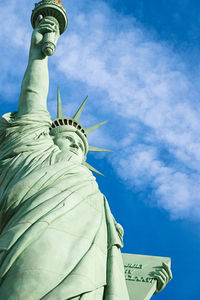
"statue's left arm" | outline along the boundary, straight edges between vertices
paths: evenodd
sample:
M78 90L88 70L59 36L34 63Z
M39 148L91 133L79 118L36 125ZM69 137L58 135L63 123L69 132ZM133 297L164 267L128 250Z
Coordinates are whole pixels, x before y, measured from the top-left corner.
M48 58L44 56L42 52L42 48L43 38L46 33L51 32L55 32L55 44L59 36L59 29L57 24L49 18L38 19L38 24L33 32L32 37L30 49L28 65L22 82L21 91L18 108L18 116L39 111L47 111L47 98L49 86Z

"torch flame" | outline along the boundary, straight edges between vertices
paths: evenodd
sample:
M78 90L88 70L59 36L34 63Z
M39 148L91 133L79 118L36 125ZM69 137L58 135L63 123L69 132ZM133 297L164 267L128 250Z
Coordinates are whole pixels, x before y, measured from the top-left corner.
M57 2L63 6L63 3L59 0L54 0Z

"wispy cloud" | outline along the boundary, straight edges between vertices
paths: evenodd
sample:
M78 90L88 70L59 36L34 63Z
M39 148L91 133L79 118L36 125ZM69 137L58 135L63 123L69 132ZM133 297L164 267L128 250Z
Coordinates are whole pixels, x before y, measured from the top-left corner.
M68 78L80 81L92 88L98 88L98 98L100 110L112 117L113 127L116 131L113 135L115 139L113 145L117 150L111 163L118 173L128 185L135 189L144 189L148 187L152 189L152 202L165 209L175 218L200 216L199 177L200 164L199 137L200 124L198 105L193 100L197 100L198 89L194 86L184 63L177 53L166 43L158 41L133 18L126 18L114 12L103 2L99 2L98 7L92 8L86 12L73 11L72 18L72 28L65 37L57 52L59 59L58 68ZM101 93L105 93L100 100Z
M199 88L192 83L196 80L189 72L181 58L168 44L157 40L133 18L123 16L118 14L103 2L96 2L92 6L89 0L86 7L75 7L69 1L69 28L58 45L57 53L52 62L57 73L61 77L63 82L69 82L88 91L90 97L95 99L86 112L85 119L86 126L102 120L103 116L112 122L108 130L101 129L101 143L108 148L111 144L115 151L110 162L117 173L130 188L143 190L150 187L152 191L151 202L165 209L175 218L194 217L200 217L200 199L199 195L200 173L200 146L199 137L200 127L199 122L198 94ZM30 34L30 26L23 27L23 22L16 10L16 1L11 0L6 8L1 12L3 23L9 20L8 28L0 36L0 41L5 43L10 55L19 55L20 60L16 62L20 70L13 71L13 63L3 62L3 68L8 76L8 66L12 75L17 77L21 74L19 61L22 60L24 67L25 61L21 52ZM0 93L5 87L5 75L0 82ZM97 144L98 136L94 134L91 144ZM24 4L30 12L30 7L23 0L20 5ZM26 9L19 13L26 17ZM16 35L12 35L14 27ZM5 89L9 89L11 82ZM11 44L15 46L10 50ZM58 83L53 81L53 85ZM74 110L74 106L69 109Z
M16 96L20 93L20 84L27 61L27 55L30 42L31 32L31 27L29 22L31 9L31 3L27 3L27 1L21 1L11 0L6 2L2 1L0 4L0 39L1 49L0 48L1 61L0 91L3 99L10 102L16 101Z

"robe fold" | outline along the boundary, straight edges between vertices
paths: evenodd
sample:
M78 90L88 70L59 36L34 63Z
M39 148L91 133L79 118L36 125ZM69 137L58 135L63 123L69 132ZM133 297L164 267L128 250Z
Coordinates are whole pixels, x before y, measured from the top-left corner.
M79 163L72 162L68 159L58 159L60 151L49 134L49 129L51 122L49 114L45 111L19 116L15 113L8 113L2 117L0 125L0 185L1 189L0 206L0 300L7 300L65 300L69 299L98 300L129 300L124 275L124 270L120 250L122 246L122 231L120 225L116 223L111 213L105 196L100 192L95 178L87 168Z

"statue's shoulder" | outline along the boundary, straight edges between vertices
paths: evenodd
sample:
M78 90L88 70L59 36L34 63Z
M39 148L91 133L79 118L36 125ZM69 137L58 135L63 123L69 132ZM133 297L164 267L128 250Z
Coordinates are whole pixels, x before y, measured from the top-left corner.
M49 129L51 122L48 112L40 113L35 113L20 115L16 112L11 112L3 115L0 120L0 156L5 158L9 155L15 156L22 153L26 153L35 151L44 151L52 146L52 140L49 134Z
M34 127L38 127L36 128L43 127L47 127L49 131L49 127L50 127L52 122L49 114L48 111L42 111L34 112L22 115L19 115L17 111L13 112L9 112L5 114L3 114L0 120L0 129L4 129L12 127L18 127L26 126L27 128Z

